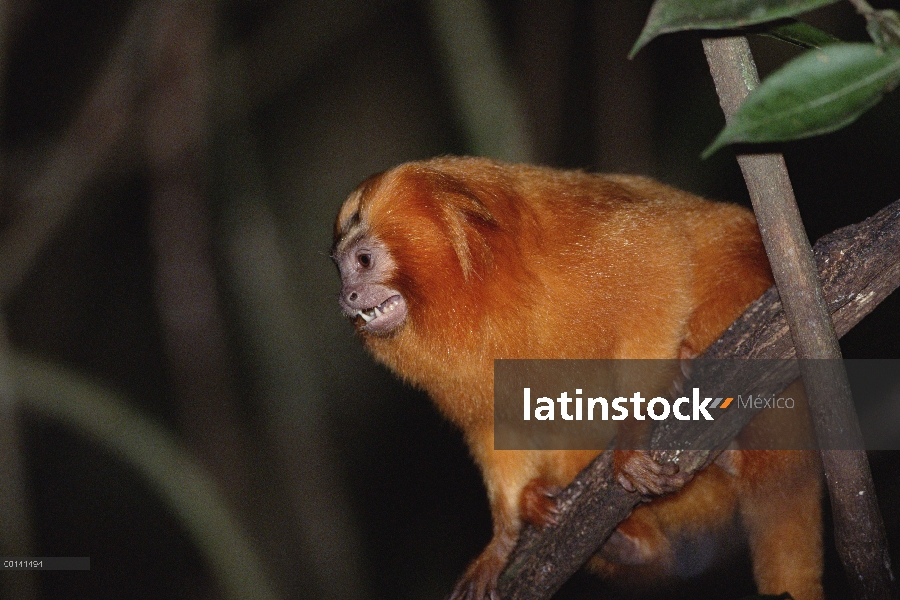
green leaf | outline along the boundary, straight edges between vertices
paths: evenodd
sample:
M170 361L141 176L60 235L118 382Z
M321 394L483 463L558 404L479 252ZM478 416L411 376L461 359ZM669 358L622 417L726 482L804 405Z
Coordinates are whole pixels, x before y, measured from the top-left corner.
M629 56L633 57L642 47L661 34L692 29L732 29L798 15L807 11L834 3L839 0L656 0L652 7L646 24Z
M750 94L738 111L712 144L703 153L704 159L727 144L738 142L772 142L803 138L833 131L851 123L880 100L883 94L900 83L900 50L882 51L875 44L841 43L804 53L772 74Z
M774 38L806 49L819 48L829 44L840 42L841 40L828 33L810 25L795 19L788 19L774 23L757 33L761 35Z

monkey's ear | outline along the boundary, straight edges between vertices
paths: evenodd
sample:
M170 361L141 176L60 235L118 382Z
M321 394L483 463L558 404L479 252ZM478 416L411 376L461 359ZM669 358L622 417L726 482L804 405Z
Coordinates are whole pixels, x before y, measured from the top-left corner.
M497 223L491 211L482 200L479 193L458 179L444 175L438 183L440 200L438 204L442 221L447 229L450 240L461 267L465 281L472 275L476 262L483 264L490 260L490 249L486 235L489 231L497 228Z

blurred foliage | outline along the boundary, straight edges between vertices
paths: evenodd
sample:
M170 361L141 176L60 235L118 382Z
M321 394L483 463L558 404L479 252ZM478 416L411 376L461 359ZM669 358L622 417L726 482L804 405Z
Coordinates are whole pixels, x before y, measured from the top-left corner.
M27 0L7 11L3 127L3 202L0 206L0 290L13 354L40 357L36 369L72 368L121 391L130 408L174 434L177 444L214 484L280 595L293 598L441 598L491 534L484 490L458 433L441 420L423 395L402 385L365 355L336 306L338 279L328 258L332 220L345 196L365 177L402 161L487 148L559 167L639 171L712 198L748 203L738 168L727 150L702 163L696 158L723 123L696 33L658 38L631 61L625 59L649 12L650 2L549 0L472 2L478 20L443 2L395 0L229 0L221 2ZM38 555L91 555L91 572L40 573L41 598L226 598L217 566L193 531L139 466L159 447L126 460L93 441L83 426L26 406L22 425L30 522ZM885 101L840 133L782 145L811 239L865 217L900 196L899 103ZM893 296L842 341L846 357L897 358L900 299ZM713 572L666 594L677 597L753 591L745 556L739 555ZM865 25L845 2L812 13L808 22L848 40L867 40ZM884 453L872 465L892 540L900 539L896 503L897 459ZM760 71L770 71L797 53L783 42L754 41ZM588 577L576 577L563 597L629 597ZM486 115L503 114L507 142L477 124ZM828 553L829 589L842 590L836 556ZM486 69L472 82L466 76L472 60ZM175 208L193 206L184 219Z

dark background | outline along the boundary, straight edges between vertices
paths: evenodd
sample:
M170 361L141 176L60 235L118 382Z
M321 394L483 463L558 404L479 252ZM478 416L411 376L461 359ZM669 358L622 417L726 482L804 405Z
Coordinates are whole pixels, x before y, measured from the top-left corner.
M724 123L696 33L656 39L631 62L625 58L648 13L650 2L317 0L105 1L25 0L8 5L2 18L2 203L0 207L0 308L8 338L0 349L5 366L29 355L50 368L66 367L61 390L78 387L72 370L116 391L121 401L175 436L183 453L208 469L267 573L284 598L441 598L491 535L484 489L458 433L438 417L425 396L407 388L367 357L337 308L338 277L328 258L332 220L345 196L366 176L404 161L442 154L478 153L563 167L643 173L707 197L749 204L730 148L703 162L698 156ZM115 431L105 438L68 419L52 418L31 399L41 393L7 373L0 377L0 393L22 403L3 406L0 548L8 555L91 556L92 570L0 578L8 598L225 598L225 588L187 526L152 480L114 448ZM900 105L895 94L839 133L778 146L784 152L810 239L859 221L900 197ZM900 358L900 296L894 294L841 341L847 358ZM712 572L664 593L737 598L753 591L747 557L740 551ZM896 454L872 455L876 484L897 561L900 535ZM809 15L809 21L846 40L866 40L864 21L843 2ZM751 40L761 73L768 72L798 52L773 40ZM620 591L581 574L566 587L565 598L619 597ZM825 588L837 599L847 592L830 539Z

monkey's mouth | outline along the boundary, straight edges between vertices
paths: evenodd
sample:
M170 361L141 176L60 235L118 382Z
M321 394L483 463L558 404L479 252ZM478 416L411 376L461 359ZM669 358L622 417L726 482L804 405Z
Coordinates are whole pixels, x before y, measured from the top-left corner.
M378 332L387 332L392 330L398 326L405 318L407 310L406 303L402 296L398 294L394 294L378 305L367 309L359 310L355 313L354 317L360 317L365 323L361 326L369 331Z

